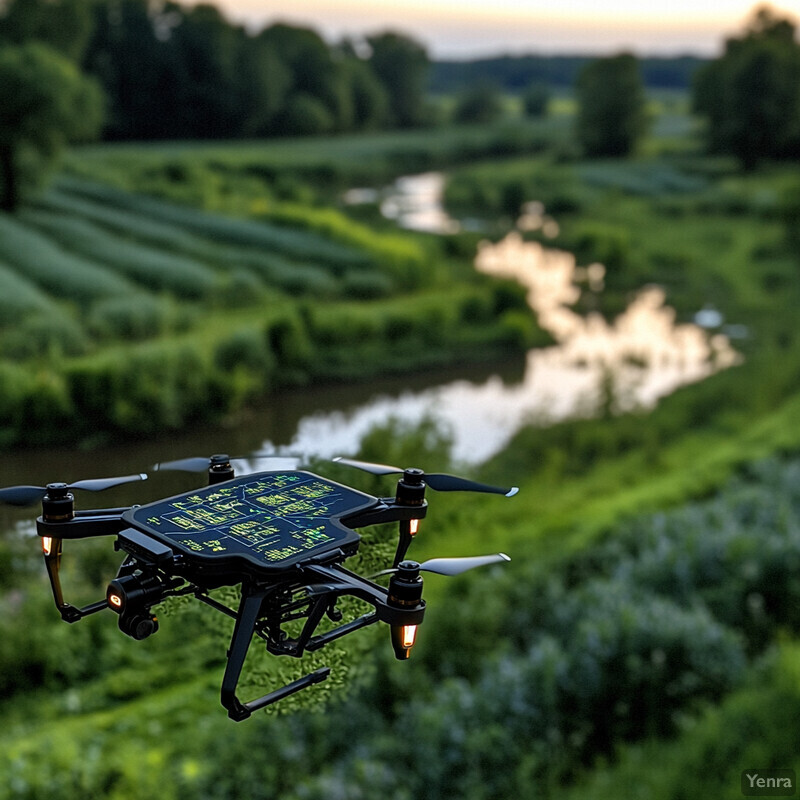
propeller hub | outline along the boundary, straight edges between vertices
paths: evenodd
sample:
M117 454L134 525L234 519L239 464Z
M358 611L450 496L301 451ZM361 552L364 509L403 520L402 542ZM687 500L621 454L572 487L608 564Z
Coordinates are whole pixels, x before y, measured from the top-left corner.
M404 470L403 475L403 480L407 485L417 486L423 483L425 475L423 470L416 468L409 468Z
M215 454L210 457L210 466L223 466L228 464L230 460L228 454Z
M419 577L420 569L420 563L410 560L401 561L397 568L397 577L406 581L414 581Z
M403 471L403 476L398 482L396 490L396 501L399 505L412 506L421 506L424 502L426 486L424 479L425 473L419 469L411 468Z
M48 522L66 522L74 517L74 496L70 493L68 484L61 482L47 484L46 492L42 498L42 511L43 519Z

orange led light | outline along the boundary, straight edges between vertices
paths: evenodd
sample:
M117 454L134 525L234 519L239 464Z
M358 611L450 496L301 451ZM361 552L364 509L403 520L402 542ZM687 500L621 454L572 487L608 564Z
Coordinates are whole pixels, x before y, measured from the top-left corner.
M45 556L51 555L53 542L52 537L42 537L42 549Z
M410 522L410 532L409 530L411 536L415 536L419 529L419 525L420 519L411 519Z
M407 649L414 647L417 630L417 625L407 625L402 627L402 646Z
M109 603L116 608L120 609L122 606L122 598L118 595L114 594L110 594L108 597Z

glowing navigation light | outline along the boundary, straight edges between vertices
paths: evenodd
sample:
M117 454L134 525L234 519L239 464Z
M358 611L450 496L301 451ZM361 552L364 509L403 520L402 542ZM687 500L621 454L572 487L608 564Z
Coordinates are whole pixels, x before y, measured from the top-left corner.
M52 551L53 542L52 537L42 537L42 548L44 556L49 556Z
M414 646L416 637L417 629L417 625L407 625L402 627L402 643L404 648L409 649Z
M123 604L121 596L111 593L113 594L109 594L108 599L111 606L117 609L121 609Z
M415 643L418 625L393 625L391 628L391 637L392 645L395 655L398 660L405 660L409 658L411 650Z
M415 536L419 529L419 525L420 519L411 519L410 522L410 535Z

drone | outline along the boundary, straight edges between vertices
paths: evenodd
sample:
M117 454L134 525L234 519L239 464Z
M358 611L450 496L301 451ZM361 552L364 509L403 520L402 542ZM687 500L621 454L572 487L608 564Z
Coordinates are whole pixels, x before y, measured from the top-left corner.
M73 491L100 491L148 477L144 474L0 489L0 503L23 506L41 502L42 514L35 520L55 604L63 620L71 624L105 609L117 614L119 630L136 640L146 639L160 628L152 608L170 597L190 596L235 620L221 687L221 703L233 721L243 721L252 713L328 678L331 668L324 667L255 699L243 703L237 696L237 685L253 637L262 638L270 655L299 657L379 621L388 625L395 658L408 660L425 613L422 572L452 576L482 566L511 560L503 553L463 558L436 558L420 563L405 556L427 512L426 487L439 491L471 491L513 496L519 489L496 487L448 474L400 468L339 457L333 461L378 475L400 474L394 497L377 497L313 473L297 469L262 471L237 477L227 454L161 463L155 469L207 472L207 486L144 505L92 510L76 510ZM80 608L65 601L59 573L64 541L114 535L114 547L124 558L103 599ZM391 567L367 579L344 567L345 562L357 552L361 538L356 529L396 521L399 527L398 543ZM345 623L337 602L346 595L365 601L373 610ZM240 586L239 608L232 608L211 595L216 588ZM387 588L373 580L389 574ZM316 632L326 616L333 626Z

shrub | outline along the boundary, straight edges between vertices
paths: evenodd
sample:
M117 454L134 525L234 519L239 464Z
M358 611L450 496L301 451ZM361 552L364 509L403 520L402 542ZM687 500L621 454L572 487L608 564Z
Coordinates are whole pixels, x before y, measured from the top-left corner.
M599 262L605 265L609 271L618 272L624 270L629 260L631 242L628 230L620 226L599 223L585 222L578 225L570 237L570 249L575 251L576 260L580 263L586 263Z
M241 308L258 304L265 296L264 285L259 277L248 269L238 268L217 279L214 300L217 305L224 308Z
M355 300L373 300L390 295L393 287L391 279L383 273L349 270L343 277L341 285L341 292L345 297Z
M216 345L214 356L214 363L217 368L225 372L230 372L239 367L243 367L249 370L265 373L272 369L275 363L273 355L267 345L264 335L258 330L250 328L235 331Z
M278 369L277 375L279 382L290 385L296 382L304 382L307 376L307 370L313 360L313 348L306 328L301 318L297 315L285 315L267 325L265 332L266 340L275 359Z
M163 332L166 325L168 310L166 302L148 295L134 294L99 301L93 306L87 321L88 328L98 338L109 339L139 340L154 337Z
M522 99L524 112L528 116L536 118L540 118L546 116L550 99L550 90L546 83L539 82L535 82L530 84L523 94Z
M8 358L21 361L46 357L52 359L57 359L63 356L75 356L86 351L88 345L87 338L80 324L65 313L58 311L47 315L38 315L27 318L2 337L2 353Z

